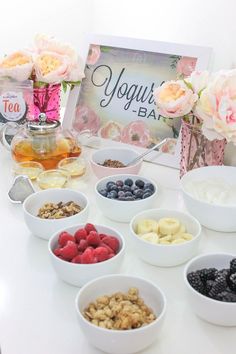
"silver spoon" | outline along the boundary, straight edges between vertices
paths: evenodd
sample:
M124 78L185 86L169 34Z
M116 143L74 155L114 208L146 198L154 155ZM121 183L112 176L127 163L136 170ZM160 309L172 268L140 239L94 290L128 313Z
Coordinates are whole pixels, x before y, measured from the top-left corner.
M151 148L146 151L145 152L134 159L127 164L126 164L125 168L126 167L130 166L136 163L145 156L149 154L150 152L159 148L166 143L168 139L166 138L162 140L162 141L155 145Z

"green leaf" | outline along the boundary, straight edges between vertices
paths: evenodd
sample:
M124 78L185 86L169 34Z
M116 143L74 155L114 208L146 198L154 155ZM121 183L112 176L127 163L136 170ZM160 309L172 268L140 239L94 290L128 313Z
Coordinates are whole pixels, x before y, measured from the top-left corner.
M67 90L67 83L64 81L62 81L62 85L63 91L65 94Z
M104 46L100 46L100 48L101 52L105 52L105 53L110 51L112 49L110 47Z
M47 87L49 85L47 83L40 81L35 81L34 83L34 87L37 88Z
M190 83L184 79L183 80L187 87L193 91L194 91L193 88L192 84Z

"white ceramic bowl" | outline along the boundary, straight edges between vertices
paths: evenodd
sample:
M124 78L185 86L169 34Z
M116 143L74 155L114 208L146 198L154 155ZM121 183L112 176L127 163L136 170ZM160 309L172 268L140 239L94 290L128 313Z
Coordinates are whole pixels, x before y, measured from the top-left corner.
M120 244L120 248L118 253L112 258L108 260L94 264L77 264L65 261L61 259L54 255L53 250L57 247L57 243L60 232L65 231L74 234L78 229L83 228L86 224L80 224L70 227L64 228L56 233L50 238L48 246L49 253L52 265L55 271L59 278L60 278L68 284L80 287L89 281L98 277L109 274L116 273L119 269L123 260L125 249L125 243L124 239L120 233L112 228L101 225L95 225L95 226L99 233L103 233L108 234L115 237L119 240Z
M236 167L224 166L208 166L189 171L184 175L180 181L182 192L183 197L186 207L191 214L197 218L202 225L210 229L223 232L236 232L236 204L231 206L223 205L214 205L207 202L201 201L197 199L186 190L188 183L192 181L202 181L208 179L213 179L211 180L219 179L223 180L230 185L236 184Z
M147 209L151 207L155 201L157 194L157 187L155 183L151 180L147 178L141 176L128 174L124 175L109 176L102 179L97 182L95 186L95 191L97 204L99 208L106 217L112 220L120 222L130 222L131 218L139 212L143 210ZM114 199L110 199L101 195L98 191L105 188L107 182L112 181L122 180L123 181L128 178L130 178L135 181L139 179L143 180L146 183L152 183L155 188L155 192L149 197L145 199L132 201L122 201Z
M125 354L134 353L142 350L153 343L158 337L163 321L166 309L166 300L164 295L158 287L152 283L142 278L126 275L111 275L109 276L101 277L89 283L80 290L76 298L75 304L79 323L87 339L92 345L105 352L111 354ZM119 291L123 292L127 292L130 287L137 287L139 290L139 294L143 299L146 304L152 308L157 318L153 323L138 329L128 330L110 330L99 327L90 323L83 317L82 312L88 305L98 297L104 295L109 295Z
M142 160L140 160L132 166L120 168L114 168L102 166L102 165L106 159L118 160L126 165L129 162L141 154L134 150L127 148L118 147L116 148L105 148L97 150L92 154L90 161L91 166L94 173L98 178L102 178L106 176L112 175L123 174L138 174L141 168Z
M207 297L201 294L194 289L189 283L187 279L187 274L193 271L199 270L205 268L210 268L214 267L218 269L229 268L229 263L232 258L236 258L236 255L229 254L223 253L216 254L206 254L196 257L189 262L186 266L184 272L184 279L187 290L189 303L192 310L202 319L206 321L217 325L226 326L236 326L236 303L230 303L218 301Z
M130 233L132 242L138 256L147 263L157 266L166 267L176 266L185 262L191 258L197 253L201 235L201 224L193 217L183 212L175 210L163 209L149 209L151 210L146 210L136 215L130 222ZM186 227L187 232L193 235L193 239L184 243L171 245L153 244L140 238L135 232L138 221L142 219L153 219L157 221L164 217L171 217L179 219Z
M78 191L69 189L47 189L49 190L40 191L32 194L24 201L23 205L24 219L27 226L33 235L37 236L48 241L52 234L61 229L68 227L77 223L82 223L86 221L88 217L89 209L89 203L87 197L82 193ZM45 203L50 202L57 203L61 201L63 202L74 201L84 209L79 213L69 217L60 219L43 219L36 216L39 210Z

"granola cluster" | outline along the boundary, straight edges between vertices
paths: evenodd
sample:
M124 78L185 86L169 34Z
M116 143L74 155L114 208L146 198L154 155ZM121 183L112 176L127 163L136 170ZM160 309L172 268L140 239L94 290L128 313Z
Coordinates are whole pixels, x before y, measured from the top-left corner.
M57 204L49 202L50 203L45 203L39 210L37 216L44 219L58 219L67 217L72 216L79 213L82 209L79 205L72 201L70 201L66 203L61 202L57 203Z
M144 303L143 299L139 297L139 292L137 288L130 288L127 293L118 292L111 295L105 295L98 298L94 302L90 303L83 313L84 317L93 324L100 327L108 329L119 330L127 330L142 327L154 321L156 317L152 310Z

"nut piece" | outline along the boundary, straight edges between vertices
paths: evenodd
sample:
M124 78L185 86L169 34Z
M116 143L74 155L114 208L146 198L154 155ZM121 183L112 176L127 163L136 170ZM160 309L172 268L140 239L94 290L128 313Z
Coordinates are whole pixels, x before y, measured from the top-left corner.
M139 293L137 288L130 288L127 293L118 292L111 295L106 295L98 297L93 303L90 303L83 313L84 316L88 321L97 326L108 329L123 330L133 329L141 327L146 325L154 321L156 317L152 310L144 303L143 299L139 297Z
M79 205L72 201L70 201L66 203L60 202L56 204L50 202L46 203L39 209L38 214L37 216L44 219L58 219L67 217L72 216L79 213L82 209Z

